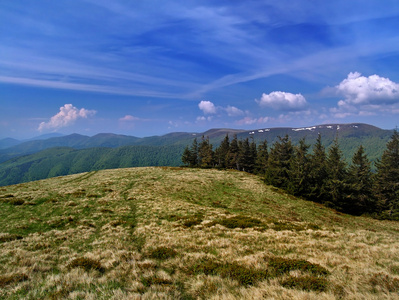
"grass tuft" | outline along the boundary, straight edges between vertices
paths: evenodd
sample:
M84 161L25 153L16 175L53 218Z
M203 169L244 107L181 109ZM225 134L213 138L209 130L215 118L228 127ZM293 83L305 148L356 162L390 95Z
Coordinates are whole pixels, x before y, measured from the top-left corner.
M104 273L105 271L105 269L98 260L90 259L91 258L80 257L82 258L78 258L74 259L70 264L69 262L68 268L72 269L74 268L78 268L78 267L82 268L86 271L95 270L101 272L99 273Z
M175 257L178 253L177 251L171 248L167 247L159 247L150 251L149 256L151 258L155 259L164 260Z
M386 290L390 292L399 292L399 279L395 278L383 273L376 273L370 278L369 282L371 285L374 292L378 291L378 287L381 289Z
M141 280L142 284L147 287L151 286L152 285L168 285L173 283L172 280L165 278L161 278L157 276L151 276L149 277L142 277Z
M0 287L4 287L13 284L28 280L29 279L27 275L22 273L15 273L17 274L5 275L0 275Z

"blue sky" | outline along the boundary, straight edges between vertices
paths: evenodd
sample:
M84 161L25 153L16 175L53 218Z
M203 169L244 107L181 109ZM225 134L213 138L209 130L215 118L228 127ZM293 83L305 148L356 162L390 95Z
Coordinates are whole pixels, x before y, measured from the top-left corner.
M254 129L276 127L299 127L319 124L363 122L390 130L399 124L399 2L395 0L374 1L370 0L332 1L316 0L190 1L60 0L16 1L0 0L0 138L11 137L22 139L53 132L93 135L102 131L139 136L159 135L177 131L203 132L211 128L233 128Z

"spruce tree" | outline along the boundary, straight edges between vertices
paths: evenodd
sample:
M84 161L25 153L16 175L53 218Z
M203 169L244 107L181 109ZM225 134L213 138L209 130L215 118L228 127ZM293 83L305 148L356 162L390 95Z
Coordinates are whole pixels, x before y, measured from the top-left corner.
M248 172L253 173L254 173L256 168L257 150L257 146L255 141L253 137L251 137L251 141L250 146L248 164Z
M387 217L397 219L399 219L399 135L397 130L395 129L390 141L388 142L381 158L376 164L377 170L375 184L375 192L378 199L378 204L380 211L385 213Z
M195 138L189 150L189 151L191 155L189 156L190 158L189 165L192 167L198 167L198 145L197 138Z
M237 135L234 135L234 136L230 144L230 146L229 150L227 154L226 162L227 168L230 168L239 170L239 149Z
M321 203L323 203L327 195L326 186L327 171L326 166L326 155L325 148L322 143L321 135L319 134L316 142L313 147L313 153L310 159L310 171L309 178L310 190L306 197L307 199Z
M198 145L197 138L195 138L190 148L187 145L186 148L184 150L182 157L182 161L184 164L185 165L191 167L198 167Z
M239 146L239 157L238 162L239 160L239 165L238 169L243 171L250 172L251 172L251 168L253 163L251 161L251 155L250 146L248 138L244 139L246 140L240 140L238 144Z
M213 151L212 146L209 141L209 137L205 138L203 135L202 138L201 142L198 147L198 163L200 167L205 168L209 168L214 166L214 155Z
M305 196L309 193L310 189L310 158L308 152L310 146L305 142L305 137L299 141L299 145L294 148L294 155L292 155L290 163L290 180L288 190L291 193L297 196Z
M347 176L346 164L343 158L342 152L339 147L338 139L336 137L332 145L329 149L326 163L327 171L327 178L326 187L328 194L327 200L326 204L335 208L339 210L344 210L346 193L346 174Z
M184 165L186 166L193 167L191 164L192 158L191 160L192 154L188 146L186 146L183 152L182 157L181 159Z
M352 163L349 168L348 173L349 195L346 202L345 201L344 209L346 212L357 215L368 212L370 213L374 211L375 207L372 186L372 177L371 164L366 155L362 144L354 155L352 159Z
M268 149L268 145L267 140L264 140L258 147L257 151L256 162L256 173L261 174L265 174L268 164L268 158L269 154Z
M227 167L226 158L227 160L227 155L229 151L230 145L229 137L227 133L225 137L223 140L220 145L215 151L215 155L216 163L218 168L225 168Z
M290 170L290 161L293 154L293 147L290 139L287 134L284 138L280 137L279 136L279 140L274 143L270 151L268 161L268 167L265 174L265 179L266 183L285 189L287 189L289 180Z

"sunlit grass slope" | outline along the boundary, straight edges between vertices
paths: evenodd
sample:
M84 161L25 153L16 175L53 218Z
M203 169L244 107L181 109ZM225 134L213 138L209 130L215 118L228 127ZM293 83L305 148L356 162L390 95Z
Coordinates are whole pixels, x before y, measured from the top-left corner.
M399 223L349 216L325 208L319 205L294 198L263 184L259 177L240 172L177 168L134 168L100 171L55 178L0 188L0 299L263 299L399 299Z

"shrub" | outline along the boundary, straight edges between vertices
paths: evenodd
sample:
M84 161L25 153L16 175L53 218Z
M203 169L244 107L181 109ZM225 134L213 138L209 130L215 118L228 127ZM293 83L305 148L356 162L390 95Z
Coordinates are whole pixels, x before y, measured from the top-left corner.
M0 287L4 287L8 285L24 281L28 280L28 276L25 274L21 274L15 273L17 274L7 275L0 275Z
M100 272L100 273L104 273L105 272L105 268L101 266L101 263L97 260L92 259L83 257L79 258L77 258L72 261L68 266L70 269L80 267L84 269L85 271L96 270Z
M195 215L190 217L188 217L185 221L184 219L183 225L187 227L190 227L195 226L201 224L203 220L202 217L202 216Z
M276 231L291 230L296 231L300 231L305 230L305 227L303 225L299 225L291 223L282 222L280 221L276 221L278 222L274 222L274 227L272 228Z
M159 247L154 249L149 253L149 257L154 259L165 260L169 258L173 258L174 257L178 254L174 249L166 247Z
M263 222L257 219L251 217L243 216L235 216L230 218L217 220L211 223L210 225L220 224L221 225L231 229L238 228L243 228L241 229L248 228L259 227L263 227L265 226Z
M187 269L188 273L192 275L199 274L204 273L202 274L209 275L220 276L223 278L229 278L237 281L243 285L253 285L260 281L265 279L270 278L270 274L267 270L263 270L251 268L248 268L237 263L222 263L207 259L196 262L196 263Z
M305 260L287 259L279 257L269 259L269 267L273 268L276 275L282 275L287 273L293 270L297 270L310 273L314 275L320 275L322 276L329 275L329 271L323 267L319 265L311 263Z
M328 285L328 281L324 278L322 277L318 277L310 275L305 275L307 276L298 277L290 276L282 281L281 284L283 287L290 288L300 289L308 291L316 291L321 292L325 291Z

